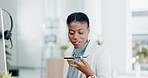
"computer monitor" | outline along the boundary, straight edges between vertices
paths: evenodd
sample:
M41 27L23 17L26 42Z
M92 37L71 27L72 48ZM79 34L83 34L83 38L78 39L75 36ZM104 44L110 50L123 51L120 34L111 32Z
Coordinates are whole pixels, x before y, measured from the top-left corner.
M3 12L1 8L0 9L0 71L4 71L7 72L6 58L5 47L4 35L4 31L3 20Z

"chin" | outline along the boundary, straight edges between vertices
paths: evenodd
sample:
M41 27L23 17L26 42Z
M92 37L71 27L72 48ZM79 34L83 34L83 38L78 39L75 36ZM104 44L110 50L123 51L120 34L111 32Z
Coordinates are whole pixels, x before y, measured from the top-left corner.
M76 48L80 48L82 46L78 45L80 46L73 46Z

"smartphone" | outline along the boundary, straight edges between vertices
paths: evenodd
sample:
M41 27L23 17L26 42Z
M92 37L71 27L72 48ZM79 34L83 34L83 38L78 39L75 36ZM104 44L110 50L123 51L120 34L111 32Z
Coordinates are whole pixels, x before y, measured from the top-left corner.
M71 56L68 56L64 57L64 59L73 59L75 58Z
M64 59L74 59L79 58L81 57L77 57L69 56L65 56ZM89 56L83 56L83 58L87 58Z

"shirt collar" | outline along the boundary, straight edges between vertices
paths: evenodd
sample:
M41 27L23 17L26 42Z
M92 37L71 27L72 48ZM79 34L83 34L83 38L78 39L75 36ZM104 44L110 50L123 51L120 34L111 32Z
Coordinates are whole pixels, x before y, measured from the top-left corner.
M72 56L73 54L73 57L76 53L76 56L80 56L84 54L86 48L89 42L88 40L87 42L82 45L82 47L78 48L74 48Z

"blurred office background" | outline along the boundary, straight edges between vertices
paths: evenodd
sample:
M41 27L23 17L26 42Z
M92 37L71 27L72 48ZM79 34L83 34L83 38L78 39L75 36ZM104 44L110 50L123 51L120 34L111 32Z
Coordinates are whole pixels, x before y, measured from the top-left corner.
M112 74L117 78L148 78L148 61L143 63L139 63L140 58L136 56L137 52L133 49L137 43L147 48L148 44L148 0L0 0L0 7L9 11L12 16L14 21L14 25L12 33L13 35L12 37L14 48L8 51L12 54L11 56L11 60L9 60L10 64L9 68L15 68L19 70L19 76L14 76L11 78L47 78L48 74L51 74L47 70L51 68L52 64L48 62L51 57L51 59L55 58L60 59L63 57L63 49L70 45L67 35L66 18L70 13L78 11L84 12L90 17L91 32L89 37L95 41L99 41L102 42L101 46L104 46L110 52L112 65ZM10 28L8 23L9 19L5 18L4 19L5 30ZM9 41L7 44L9 45ZM61 66L63 65L58 65Z

